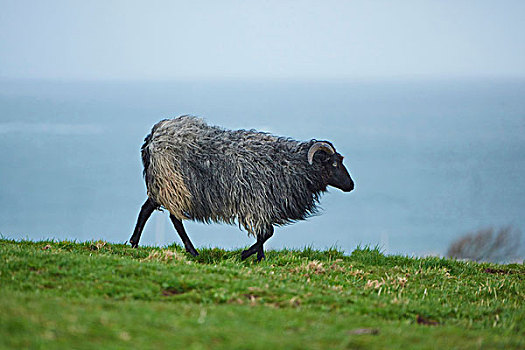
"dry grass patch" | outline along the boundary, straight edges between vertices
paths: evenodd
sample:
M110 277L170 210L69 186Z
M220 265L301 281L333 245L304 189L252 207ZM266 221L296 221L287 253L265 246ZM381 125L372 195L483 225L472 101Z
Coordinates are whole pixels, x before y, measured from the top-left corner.
M190 265L191 261L188 261L184 255L174 250L164 249L160 250L155 250L150 253L147 257L140 260L141 262L152 261L158 261L167 263L173 261L184 262Z

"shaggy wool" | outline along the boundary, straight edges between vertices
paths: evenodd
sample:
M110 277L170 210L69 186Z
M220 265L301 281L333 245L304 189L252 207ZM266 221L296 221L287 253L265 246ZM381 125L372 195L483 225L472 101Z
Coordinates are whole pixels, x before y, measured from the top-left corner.
M163 120L155 125L142 146L142 158L148 195L158 206L166 209L178 219L187 219L205 222L223 222L242 226L249 234L262 235L274 225L284 225L298 220L302 220L315 213L320 194L325 191L328 174L319 161L309 165L307 158L308 150L317 140L311 140L303 142L253 130L227 130L219 127L207 125L202 119L190 116Z

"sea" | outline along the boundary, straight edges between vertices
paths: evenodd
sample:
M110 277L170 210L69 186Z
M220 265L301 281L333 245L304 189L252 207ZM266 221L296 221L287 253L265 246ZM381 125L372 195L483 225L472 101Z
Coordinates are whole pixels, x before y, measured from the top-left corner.
M126 242L132 233L140 208L146 197L139 150L152 125L162 119L188 114L203 117L208 123L230 129L254 129L303 140L330 140L344 157L344 162L357 186L350 194L333 188L321 198L319 214L301 222L278 228L265 246L269 249L312 247L318 249L337 248L349 254L358 246L378 247L386 253L415 256L444 255L451 243L463 235L485 228L511 227L517 232L525 230L525 79L479 79L343 80L292 80L84 81L0 80L0 237L10 239ZM255 242L236 226L185 222L186 229L196 247L243 248ZM181 242L170 222L166 211L154 213L146 225L140 244L160 246Z

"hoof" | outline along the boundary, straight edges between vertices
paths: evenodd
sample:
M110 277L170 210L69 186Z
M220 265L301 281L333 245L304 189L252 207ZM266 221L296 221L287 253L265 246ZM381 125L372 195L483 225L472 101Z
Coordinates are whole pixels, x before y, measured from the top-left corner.
M246 259L254 253L252 252L249 251L249 250L245 250L241 252L241 260L245 260Z
M194 257L197 257L199 255L198 252L194 249L190 249L186 248L186 251L191 255Z

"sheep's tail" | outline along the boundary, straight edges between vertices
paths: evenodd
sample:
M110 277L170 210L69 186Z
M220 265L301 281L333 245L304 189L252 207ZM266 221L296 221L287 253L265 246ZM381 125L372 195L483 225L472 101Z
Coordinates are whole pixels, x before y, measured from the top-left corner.
M152 145L156 130L168 119L164 119L157 123L153 126L151 132L145 137L144 142L141 148L141 154L143 166L143 175L145 179L147 185L152 175L150 168L152 162L152 158L154 155L154 151L152 151L153 145Z
M150 134L146 136L141 150L143 167L144 167L143 173L146 184L148 197L160 206L164 207L172 214L179 219L187 219L189 211L191 207L191 196L183 180L181 171L179 170L174 161L173 156L170 152L159 145L155 140L158 135L154 134L164 121L161 121L154 126Z
M148 134L144 141L144 143L141 148L141 153L143 168L143 175L146 180L147 174L147 172L151 162L150 160L151 158L151 153L149 147L152 138L153 130L152 133Z

